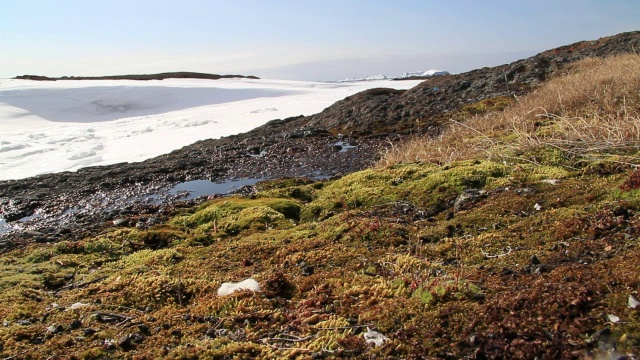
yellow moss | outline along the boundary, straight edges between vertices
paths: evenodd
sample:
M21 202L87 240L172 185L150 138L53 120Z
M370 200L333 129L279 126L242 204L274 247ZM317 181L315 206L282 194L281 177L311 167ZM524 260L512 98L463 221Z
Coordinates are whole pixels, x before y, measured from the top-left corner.
M251 208L263 209L261 213L265 213L264 208L268 208L274 212L279 213L282 217L295 220L299 217L300 207L297 201L273 198L264 198L250 199L235 197L219 199L204 203L193 215L182 215L172 219L170 223L177 226L183 226L189 228L197 228L202 232L209 231L218 227L225 219L232 215L236 215L246 209ZM244 215L245 219L252 211L246 211ZM268 218L274 217L273 212Z

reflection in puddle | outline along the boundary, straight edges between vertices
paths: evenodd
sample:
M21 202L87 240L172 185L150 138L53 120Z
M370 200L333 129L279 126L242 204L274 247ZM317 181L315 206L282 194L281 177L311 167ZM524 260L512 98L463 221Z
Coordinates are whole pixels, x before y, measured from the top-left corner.
M14 230L14 227L7 223L4 219L0 219L0 233L5 233Z
M32 214L33 215L23 217L16 221L21 222L23 223L31 220L36 219L42 217L42 214L39 212L37 211Z
M344 141L339 141L335 143L334 142L333 146L335 149L339 149L338 152L343 153L344 153L350 150L359 147L356 145L352 145L351 143Z
M261 178L252 178L218 183L207 180L197 180L180 183L169 190L169 194L177 194L183 192L188 192L188 194L185 198L185 200L193 199L203 195L220 194L225 194L244 186L249 185L253 185L259 181L265 180Z

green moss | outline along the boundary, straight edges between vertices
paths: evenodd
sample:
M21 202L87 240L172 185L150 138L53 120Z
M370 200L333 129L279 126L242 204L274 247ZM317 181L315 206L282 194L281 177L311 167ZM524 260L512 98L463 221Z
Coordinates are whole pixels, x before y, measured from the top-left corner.
M182 240L186 238L186 234L172 226L161 226L150 230L142 231L137 235L137 239L132 244L134 248L144 248L157 249L166 247L177 244Z
M399 165L386 169L371 169L345 176L322 189L315 200L303 208L301 217L303 221L320 220L334 215L339 212L362 207L368 207L403 200L407 200L426 208L437 206L446 200L456 196L460 191L470 188L489 188L496 187L509 174L509 167L490 161L467 161L440 167L429 165L419 165L415 164Z
M268 185L253 199L234 197L207 202L198 208L184 210L169 223L147 230L121 229L85 239L54 244L29 244L0 256L0 317L11 323L0 329L0 339L7 357L29 348L31 358L83 356L122 358L223 358L227 357L302 358L316 354L327 357L384 358L442 357L469 358L491 349L501 358L546 357L572 357L594 345L586 342L595 330L609 326L620 350L637 353L638 316L626 306L627 296L640 287L638 240L640 197L634 189L621 195L620 185L629 181L630 172L604 175L568 170L561 165L539 165L528 162L510 165L489 161L463 161L444 166L413 164L361 171L324 184L289 181ZM103 341L139 333L138 320L150 327L150 334L129 353L118 347L107 350ZM262 292L241 291L227 296L216 296L220 283L250 278L259 282ZM452 212L453 201L463 189L486 189L482 197L467 207ZM381 348L364 344L359 326L368 326L389 338ZM132 322L106 321L94 315L102 311L130 317ZM306 205L290 196L295 189L305 190L314 199ZM62 333L46 336L46 328L54 323L63 325ZM77 340L87 326L99 330L96 335ZM69 311L56 310L78 302L92 305ZM614 314L623 320L613 327L602 314ZM75 319L82 319L82 329L68 328ZM17 319L29 319L33 325L18 325ZM549 334L563 334L558 340L548 341ZM469 347L470 333L480 340ZM539 180L562 179L553 185ZM500 341L506 338L515 339L506 346ZM300 216L307 222L293 223ZM83 286L63 287L72 283Z
M202 205L194 214L187 216L179 216L171 220L171 224L178 226L183 226L189 228L199 228L205 230L209 230L217 227L219 222L223 221L224 218L238 213L245 209L252 207L267 207L281 214L286 218L295 220L299 218L300 212L300 207L297 201L274 198L266 198L248 199L236 197L231 197L208 202Z
M153 250L145 249L133 253L110 265L111 268L124 270L128 273L142 273L154 269L160 269L172 266L182 259L181 253L174 249L167 249Z
M256 230L264 230L275 227L280 228L285 228L291 226L291 222L287 220L283 214L267 206L256 206L243 209L236 214L227 216L221 220L218 229L229 235L238 235L241 231L249 229Z

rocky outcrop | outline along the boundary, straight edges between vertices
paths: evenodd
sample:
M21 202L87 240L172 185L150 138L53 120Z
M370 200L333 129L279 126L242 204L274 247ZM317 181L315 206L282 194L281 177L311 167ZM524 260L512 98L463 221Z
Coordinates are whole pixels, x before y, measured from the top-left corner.
M592 41L584 41L543 52L532 57L501 66L483 68L460 74L424 78L424 82L413 88L405 91L399 91L388 89L373 89L354 95L336 103L318 114L305 119L305 126L327 129L334 132L364 134L396 132L416 132L437 124L433 118L443 113L456 110L465 105L472 104L483 99L506 96L512 97L526 94L548 78L565 69L567 65L587 57L604 57L624 53L633 52L640 48L640 31L634 31Z

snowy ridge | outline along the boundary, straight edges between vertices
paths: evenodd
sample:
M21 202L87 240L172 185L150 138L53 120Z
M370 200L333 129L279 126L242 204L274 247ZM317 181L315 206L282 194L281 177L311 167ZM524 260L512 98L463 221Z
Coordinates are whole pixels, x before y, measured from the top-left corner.
M377 75L373 75L362 78L347 78L342 80L338 80L337 82L342 83L359 82L368 81L375 81L386 80L388 79L385 75L381 74Z
M449 71L443 70L431 69L426 71L408 72L402 73L398 78L424 77L450 75ZM377 81L393 79L381 74L358 78L346 78L342 80L338 80L333 82L342 83L353 83L360 82Z
M444 70L431 69L423 72L417 71L419 72L410 72L404 73L399 77L404 78L416 77L433 76L437 76L450 75L450 73L449 72Z

